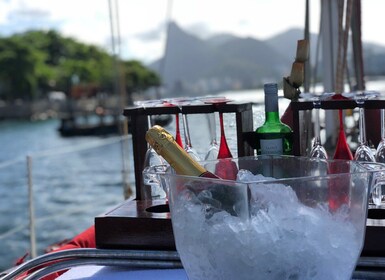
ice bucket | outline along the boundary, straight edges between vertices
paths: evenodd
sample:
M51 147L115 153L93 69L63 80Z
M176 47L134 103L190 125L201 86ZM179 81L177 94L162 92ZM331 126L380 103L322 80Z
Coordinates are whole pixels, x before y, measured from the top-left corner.
M173 228L176 246L189 279L350 279L363 246L367 214L368 194L372 189L384 183L383 164L336 160L322 160L303 157L279 156L257 156L213 161L201 163L210 171L217 174L224 165L238 171L237 181L184 176L166 172L157 173L159 180L168 193Z

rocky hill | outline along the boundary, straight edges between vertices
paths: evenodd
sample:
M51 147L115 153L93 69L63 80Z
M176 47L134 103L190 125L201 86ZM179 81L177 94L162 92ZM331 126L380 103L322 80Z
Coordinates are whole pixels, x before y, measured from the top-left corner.
M246 89L260 87L264 82L271 81L280 82L283 76L289 75L296 51L297 40L303 39L303 29L291 29L263 41L253 38L242 38L229 34L218 34L205 40L199 38L183 30L175 23L170 23L165 56L149 66L161 74L166 90L166 95L172 96L185 95L199 95L227 90ZM364 44L364 55L366 65L366 73L374 75L385 71L384 64L379 62L385 62L385 47L371 44ZM311 61L315 62L315 49L318 35L312 34L310 39L311 45Z

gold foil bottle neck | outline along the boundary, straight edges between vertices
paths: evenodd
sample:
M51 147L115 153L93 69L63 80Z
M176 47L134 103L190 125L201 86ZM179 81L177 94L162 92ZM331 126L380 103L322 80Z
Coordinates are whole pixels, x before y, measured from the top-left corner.
M146 140L155 151L160 155L173 167L177 174L183 175L196 176L200 176L207 171L189 156L187 152L176 143L173 136L162 127L157 125L155 125L147 131L146 136Z

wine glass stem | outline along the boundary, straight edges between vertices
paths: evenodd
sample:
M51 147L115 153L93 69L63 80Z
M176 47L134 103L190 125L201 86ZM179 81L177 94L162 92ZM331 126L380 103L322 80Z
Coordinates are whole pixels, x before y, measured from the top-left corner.
M320 126L319 113L319 109L317 108L316 107L315 112L315 140L319 142L320 142Z
M191 145L191 141L190 136L188 124L186 115L184 114L182 114L182 118L185 134L185 138L186 146L190 148L192 147Z
M385 109L381 109L380 113L381 115L381 140L384 140L385 138Z
M359 144L363 144L362 145L366 143L366 136L365 121L365 117L364 108L360 107L359 110Z
M179 117L179 113L178 112L175 116L176 124L176 134L175 139L179 146L183 148L183 145L180 133Z
M221 112L219 112L220 128L221 137L220 140L220 148L218 156L220 158L232 158L232 155L228 146L227 141L225 135L224 126L223 113Z
M220 128L221 137L224 137L225 132L224 131L224 126L223 113L221 112L219 112Z
M150 115L147 115L148 128L149 130L152 126L152 120ZM148 142L147 145L148 149L152 148L151 147Z
M211 140L210 144L212 145L216 145L217 144L216 137L216 131L215 118L214 113L212 113L207 115L209 128Z

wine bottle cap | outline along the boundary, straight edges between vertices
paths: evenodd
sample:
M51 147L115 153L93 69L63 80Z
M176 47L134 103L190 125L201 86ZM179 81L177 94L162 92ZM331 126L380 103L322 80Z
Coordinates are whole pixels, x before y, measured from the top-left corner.
M276 94L278 91L278 87L277 83L268 83L264 84L264 90L265 94Z
M277 83L266 83L268 84L264 84L265 98L265 112L278 112L278 88Z

